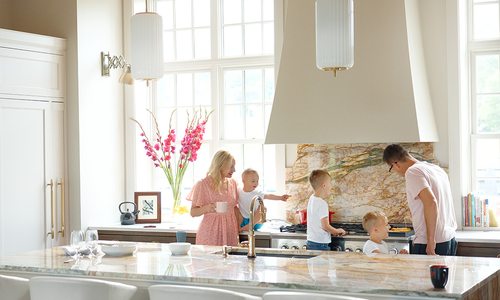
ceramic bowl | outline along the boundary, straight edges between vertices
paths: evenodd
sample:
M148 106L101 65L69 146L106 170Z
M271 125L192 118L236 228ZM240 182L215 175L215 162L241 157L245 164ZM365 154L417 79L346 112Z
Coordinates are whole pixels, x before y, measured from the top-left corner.
M174 243L169 243L168 245L172 255L187 255L188 251L190 250L191 244L186 242L176 242Z
M136 244L134 243L119 243L117 244L109 244L101 245L101 251L110 256L121 256L132 255L133 253L136 249Z

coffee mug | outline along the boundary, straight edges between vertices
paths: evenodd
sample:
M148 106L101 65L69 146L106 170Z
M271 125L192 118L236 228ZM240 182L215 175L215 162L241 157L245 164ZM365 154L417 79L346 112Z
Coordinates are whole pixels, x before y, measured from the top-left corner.
M229 203L225 202L219 201L221 202L216 202L216 212L219 213L226 213L228 204Z
M448 266L444 265L431 265L430 268L430 275L432 283L435 288L443 288L445 287L447 283L449 270Z

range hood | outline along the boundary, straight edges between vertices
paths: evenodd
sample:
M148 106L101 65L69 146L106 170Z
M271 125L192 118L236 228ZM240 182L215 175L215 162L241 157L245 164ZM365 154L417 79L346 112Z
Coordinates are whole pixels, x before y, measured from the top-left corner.
M418 0L354 0L355 30L355 61L352 69L339 72L335 78L331 72L325 72L317 69L315 59L315 0L297 0L286 2L283 44L279 63L274 101L265 142L267 144L294 144L303 143L326 144L357 143L428 142L438 141L437 132L428 85L420 31Z

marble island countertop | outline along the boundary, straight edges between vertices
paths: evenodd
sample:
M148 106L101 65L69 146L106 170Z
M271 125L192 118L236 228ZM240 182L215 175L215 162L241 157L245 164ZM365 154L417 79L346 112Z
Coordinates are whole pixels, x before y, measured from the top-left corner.
M306 259L292 257L284 258L262 256L252 259L239 255L230 255L225 258L220 254L223 247L207 246L193 246L187 256L172 256L167 244L145 243L138 243L138 248L133 256L116 257L102 256L91 259L85 258L75 261L64 255L61 247L29 252L7 257L0 257L0 273L19 274L28 277L42 274L72 276L90 276L137 284L142 286L160 283L200 284L210 286L217 286L259 295L270 289L290 289L314 292L324 292L340 294L359 295L373 299L429 297L459 299L498 299L500 284L500 259L490 258L426 256L408 255L378 255L371 257L362 254L354 253L322 252L319 256ZM434 289L430 281L429 268L430 264L447 264L450 268L450 277L446 289ZM308 254L318 254L310 250Z

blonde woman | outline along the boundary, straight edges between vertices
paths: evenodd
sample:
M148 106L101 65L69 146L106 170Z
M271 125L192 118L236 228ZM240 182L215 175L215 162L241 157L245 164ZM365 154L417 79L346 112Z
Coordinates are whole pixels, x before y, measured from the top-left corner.
M195 184L187 199L192 201L191 216L195 217L199 216L203 216L196 237L196 244L209 245L238 245L238 225L236 215L238 199L237 184L235 180L231 178L235 170L235 160L231 154L226 151L220 150L214 155L206 177ZM227 202L227 208L225 212L216 212L216 202Z

